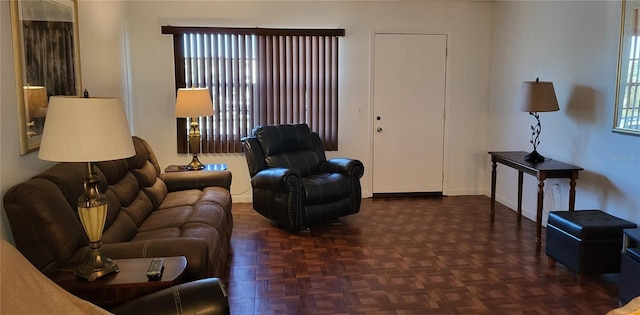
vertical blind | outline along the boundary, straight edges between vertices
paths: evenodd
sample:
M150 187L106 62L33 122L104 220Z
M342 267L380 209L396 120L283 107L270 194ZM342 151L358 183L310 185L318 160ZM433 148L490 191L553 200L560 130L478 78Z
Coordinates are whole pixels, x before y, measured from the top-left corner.
M198 118L201 128L203 146L202 153L227 153L242 152L241 138L250 135L253 128L262 125L293 123L307 123L313 131L318 132L326 150L338 150L338 36L344 36L344 30L308 30L244 28L176 27L164 26L162 30L163 34L173 34L176 77L176 89L182 87L206 87L210 90L214 106L214 116ZM178 118L177 140L179 153L188 153L187 133L188 119Z

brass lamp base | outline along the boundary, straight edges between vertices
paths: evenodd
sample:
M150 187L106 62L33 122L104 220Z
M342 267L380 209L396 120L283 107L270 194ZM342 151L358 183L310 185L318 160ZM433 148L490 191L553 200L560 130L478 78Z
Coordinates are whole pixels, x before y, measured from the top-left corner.
M198 160L197 153L194 153L193 156L192 160L186 167L186 169L191 170L200 170L205 168L205 165L203 164Z
M100 248L102 242L93 242L89 244L90 250L90 255L84 263L77 267L75 274L77 276L88 280L89 281L93 281L101 277L114 272L119 272L119 268L116 262L109 258L102 256Z

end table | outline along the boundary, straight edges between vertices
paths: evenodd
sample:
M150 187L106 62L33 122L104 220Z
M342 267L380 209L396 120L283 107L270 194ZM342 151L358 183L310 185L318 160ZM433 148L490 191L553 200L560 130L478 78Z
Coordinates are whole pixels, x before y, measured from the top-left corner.
M225 164L205 164L203 169L199 170L189 170L187 169L187 165L170 165L166 168L164 169L165 173L173 172L194 171L222 171L227 170L227 165Z
M187 261L185 256L165 257L163 274L159 280L150 280L145 276L152 258L118 259L114 259L121 270L117 273L112 273L92 281L74 276L75 266L58 269L48 275L50 279L66 290L78 297L105 308L110 308L150 293L155 292L179 284L186 267Z

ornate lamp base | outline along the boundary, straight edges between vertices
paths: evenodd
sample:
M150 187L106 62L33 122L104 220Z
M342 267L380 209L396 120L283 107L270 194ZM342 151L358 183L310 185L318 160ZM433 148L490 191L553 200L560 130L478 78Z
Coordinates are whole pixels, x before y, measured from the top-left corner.
M545 158L541 155L534 149L532 152L525 156L524 160L527 161L534 163L543 162L545 161Z
M89 244L90 252L88 259L76 269L75 274L77 276L88 280L89 282L113 272L119 272L119 268L116 262L109 258L102 256L100 248L102 244L101 242L93 242Z
M191 170L200 170L206 167L205 166L204 164L203 164L198 160L197 153L194 153L193 156L192 160L186 167L186 169Z

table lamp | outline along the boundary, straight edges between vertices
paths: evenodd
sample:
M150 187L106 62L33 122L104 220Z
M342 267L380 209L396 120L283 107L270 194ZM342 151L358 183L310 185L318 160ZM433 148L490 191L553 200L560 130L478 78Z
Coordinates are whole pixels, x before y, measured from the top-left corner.
M175 116L181 118L190 118L189 145L189 151L193 154L192 161L185 167L189 170L196 170L203 169L204 165L199 161L197 156L200 151L201 137L198 122L199 117L206 116L210 116L214 115L212 100L207 88L179 88L177 94L175 112Z
M46 88L42 86L23 86L24 103L27 115L28 136L36 136L41 134L44 123L44 120L46 116L48 103L48 98Z
M532 125L530 128L532 133L530 142L533 146L533 151L524 157L525 161L536 163L545 161L545 158L537 152L537 147L540 143L539 138L541 131L541 124L538 112L543 112L558 111L559 109L554 88L552 82L539 81L539 77L534 81L526 81L522 83L521 92L520 111L529 112L537 121L536 125Z
M118 98L89 98L85 90L85 98L75 97L52 96L49 103L46 123L44 128L38 157L43 160L59 162L86 162L88 174L84 181L84 191L78 202L78 214L83 227L88 237L90 253L85 260L75 271L76 276L92 281L107 274L119 271L117 263L110 258L102 256L101 249L101 239L107 215L107 204L105 195L100 192L98 184L100 180L93 168L93 162L114 160L133 156L135 152L123 105Z

